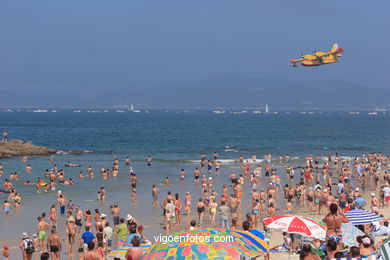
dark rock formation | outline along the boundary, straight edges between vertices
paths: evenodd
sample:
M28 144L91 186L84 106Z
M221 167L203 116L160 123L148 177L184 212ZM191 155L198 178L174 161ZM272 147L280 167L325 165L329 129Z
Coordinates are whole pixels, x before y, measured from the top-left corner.
M25 142L21 140L13 139L15 140L5 141L0 141L0 158L9 158L23 156L44 156L51 155L55 154L58 151L54 149L50 149L45 147L33 145L32 142Z

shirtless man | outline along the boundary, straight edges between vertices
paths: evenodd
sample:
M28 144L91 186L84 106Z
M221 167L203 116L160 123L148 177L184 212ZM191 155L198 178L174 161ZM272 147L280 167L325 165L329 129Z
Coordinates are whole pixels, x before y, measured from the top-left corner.
M63 195L64 194L60 194L59 196L59 200L58 202L60 206L60 211L61 215L64 215L65 213L65 209L66 203L67 201Z
M215 167L216 175L219 175L220 173L220 162L218 161L215 162Z
M82 220L84 215L82 211L79 206L76 206L75 215L75 223L78 235L80 233L82 225Z
M32 172L32 168L30 164L25 168L26 173L31 173Z
M56 229L54 226L51 230L51 234L49 236L47 240L47 245L49 250L50 248L51 259L55 260L59 260L60 258L60 252L62 248L61 245L61 241L59 237L56 233Z
M262 215L265 214L266 206L267 195L263 188L262 187L260 194L260 216L264 216Z
M303 245L302 254L303 252L303 260L321 260L321 258L317 255L313 253L312 252L311 246L310 244L307 244Z
M87 252L84 252L80 259L81 260L103 260L104 258L100 255L98 253L94 248L95 248L95 243L93 242L91 242L87 244L88 250Z
M238 177L237 176L233 171L230 175L230 178L231 182L233 185L237 183L238 181Z
M193 182L198 183L199 183L200 170L199 172L198 168L196 168L194 172L194 177L195 181Z
M111 209L111 213L113 216L114 230L116 231L117 226L119 225L120 217L120 209L118 205L119 204L114 204L113 208Z
M185 173L184 169L181 169L180 174L180 181L178 182L183 183L184 183Z
M155 186L157 185L153 185L152 188L152 189L153 205L156 206L160 205L159 204L158 199L159 189Z
M147 161L147 166L151 166L152 160L153 160L151 156L149 155L148 154Z
M3 207L5 217L6 216L10 213L11 209L10 211L11 206L7 200L5 200L2 207Z
M131 185L133 189L136 189L137 181L137 179L136 174L134 174L130 177L131 181Z
M38 234L40 246L40 250L44 252L46 252L45 242L46 236L46 231L49 227L49 224L45 222L45 221L41 216L37 218L38 220L37 232Z
M240 204L239 198L238 200L234 194L233 193L230 199L230 203L229 203L231 215L232 217L232 219L237 218L238 218L238 207Z
M274 207L274 204L272 203L270 203L268 208L267 211L267 217L271 217L275 215L275 211L276 211Z
M258 200L260 201L260 194L255 190L257 189L253 189L252 198L252 202Z

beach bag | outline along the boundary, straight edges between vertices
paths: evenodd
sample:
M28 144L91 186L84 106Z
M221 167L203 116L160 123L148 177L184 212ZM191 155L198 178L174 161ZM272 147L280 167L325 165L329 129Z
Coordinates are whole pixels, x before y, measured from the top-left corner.
M25 251L27 255L31 255L35 252L35 248L32 240L28 239L30 240L26 240L25 243L26 244L25 247Z

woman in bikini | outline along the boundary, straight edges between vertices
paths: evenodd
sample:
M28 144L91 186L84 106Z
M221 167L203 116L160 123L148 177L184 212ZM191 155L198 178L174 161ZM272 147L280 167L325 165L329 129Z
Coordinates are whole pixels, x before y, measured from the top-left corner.
M342 239L342 235L341 226L343 223L348 223L349 221L348 217L346 217L343 211L334 203L332 203L329 208L330 211L329 214L324 217L322 221L327 225L327 233L326 231L327 240L332 240L338 244L340 243Z
M51 222L51 226L57 226L57 221L56 210L55 205L52 205L51 209L50 207L50 217L49 217Z
M177 224L179 227L181 224L181 203L179 198L179 194L177 192L175 195L175 202L174 200L175 209Z
M92 215L90 210L88 210L90 209L86 210L84 214L85 220L85 228L90 227L92 227Z
M188 192L186 192L186 194L184 202L185 206L185 210L187 214L187 216L189 216L191 212L191 203L192 199L190 193Z

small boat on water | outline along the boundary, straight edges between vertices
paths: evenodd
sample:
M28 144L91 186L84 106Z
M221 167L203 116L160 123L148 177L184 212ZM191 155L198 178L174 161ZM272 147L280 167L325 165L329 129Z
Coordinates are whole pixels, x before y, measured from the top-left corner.
M222 110L214 110L213 113L218 114L223 114L227 112L224 110L220 111Z

